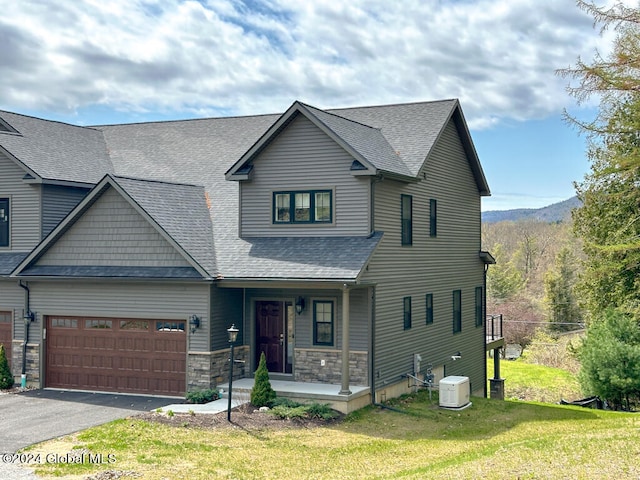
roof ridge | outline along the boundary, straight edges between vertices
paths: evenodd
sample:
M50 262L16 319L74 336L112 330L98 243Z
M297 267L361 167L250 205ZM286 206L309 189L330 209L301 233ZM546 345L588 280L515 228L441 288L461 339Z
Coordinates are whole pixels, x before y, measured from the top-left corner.
M105 127L125 127L139 125L165 124L176 123L218 120L243 119L273 116L281 116L283 112L279 113L267 113L251 115L236 115L228 116L208 117L204 117L180 119L174 119L147 121L124 123L98 124L88 127L98 130Z
M194 184L179 182L162 180L129 176L112 174L107 175L111 177L117 179L129 180L148 183L154 183L170 185L203 188L205 187L202 185Z
M439 103L452 102L459 102L459 98L451 97L453 98L444 99L423 101L405 102L400 102L392 104L367 105L363 106L341 107L327 109L327 111L336 111L347 110L380 108L389 107L393 107L415 105L422 105Z
M0 109L0 117L2 117L2 114L5 113L18 116L25 118L51 123L59 124L60 125L94 131L98 132L99 131L91 126L85 126L66 122L58 120L54 120L21 113L4 110Z
M326 114L355 124L363 126L371 129L380 131L382 129L375 127L371 126L355 120L347 118L332 112L333 111L325 110L302 102L298 102L303 106L319 111ZM359 108L358 106L354 108ZM334 110L336 109L331 109Z

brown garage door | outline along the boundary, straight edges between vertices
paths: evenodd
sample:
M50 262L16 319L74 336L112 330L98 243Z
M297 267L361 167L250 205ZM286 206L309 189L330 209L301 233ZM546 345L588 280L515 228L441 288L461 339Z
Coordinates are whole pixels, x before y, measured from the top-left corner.
M178 321L107 318L64 317L47 317L46 348L46 387L167 395L181 395L185 392L186 374L186 343L185 322Z
M6 356L10 367L11 367L12 343L12 312L0 311L0 344L4 344Z

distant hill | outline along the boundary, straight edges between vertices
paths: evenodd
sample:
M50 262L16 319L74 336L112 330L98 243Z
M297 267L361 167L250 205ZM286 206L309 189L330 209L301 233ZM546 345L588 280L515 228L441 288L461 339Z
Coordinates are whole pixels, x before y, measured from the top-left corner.
M556 222L569 219L573 208L579 207L581 204L580 200L575 196L570 199L537 209L517 209L498 211L490 211L482 212L482 221L488 223L495 223L503 221L512 221L533 220L545 222Z

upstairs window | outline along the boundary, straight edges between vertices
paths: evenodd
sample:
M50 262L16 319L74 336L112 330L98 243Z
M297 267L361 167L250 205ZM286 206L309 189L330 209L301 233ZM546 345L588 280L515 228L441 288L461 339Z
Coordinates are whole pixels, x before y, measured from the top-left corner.
M401 195L401 245L412 245L412 196L408 195Z
M428 293L427 295L426 293L426 324L432 324L434 320L433 307L433 295L432 293Z
M9 198L0 198L0 247L8 247L10 243L9 214Z
M433 199L430 199L430 237L437 237L437 200Z
M481 327L483 324L483 287L476 287L475 292L475 323L476 327Z
M274 214L273 223L278 224L303 223L332 223L332 192L328 190L321 190L319 191L274 192L273 197L273 210Z
M404 329L406 330L411 328L412 326L411 309L411 297L404 297L403 299L404 321Z
M461 332L462 328L462 323L461 300L461 290L454 290L453 293L453 333Z

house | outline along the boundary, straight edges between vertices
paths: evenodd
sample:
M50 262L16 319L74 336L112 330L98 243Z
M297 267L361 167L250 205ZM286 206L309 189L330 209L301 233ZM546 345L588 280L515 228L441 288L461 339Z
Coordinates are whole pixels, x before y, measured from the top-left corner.
M0 325L11 340L12 372L34 386L181 396L192 389L214 387L228 380L229 345L226 330L234 323L240 330L234 353L242 363L237 376L250 378L263 351L272 379L336 386L333 404L345 411L407 392L428 369L438 379L446 375L468 375L473 393L486 396L484 309L485 271L492 258L480 248L480 198L490 193L458 100L326 110L295 102L284 114L83 127L0 111Z

